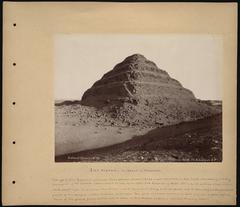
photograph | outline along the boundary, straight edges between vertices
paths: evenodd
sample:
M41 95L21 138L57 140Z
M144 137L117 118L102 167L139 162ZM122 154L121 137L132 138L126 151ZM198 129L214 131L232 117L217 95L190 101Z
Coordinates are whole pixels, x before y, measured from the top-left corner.
M55 162L222 162L222 86L223 50L221 35L205 34L80 34L57 34L54 38L54 87L55 127Z

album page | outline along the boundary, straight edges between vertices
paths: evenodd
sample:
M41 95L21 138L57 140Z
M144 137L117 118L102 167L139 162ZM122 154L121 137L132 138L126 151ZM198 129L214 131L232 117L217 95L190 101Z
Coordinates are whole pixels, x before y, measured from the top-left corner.
M237 58L237 3L153 3L55 2L4 2L3 7L3 129L2 152L2 201L4 205L52 204L57 205L101 205L116 204L120 205L203 204L227 205L236 203L236 110Z

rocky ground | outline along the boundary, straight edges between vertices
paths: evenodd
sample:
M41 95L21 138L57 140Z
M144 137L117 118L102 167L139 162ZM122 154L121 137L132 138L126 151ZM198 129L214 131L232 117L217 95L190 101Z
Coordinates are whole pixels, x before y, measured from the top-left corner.
M188 102L181 104L182 100L162 98L157 106L153 104L151 105L139 104L136 106L132 104L125 103L121 106L112 105L100 108L89 106L82 105L80 101L65 101L55 104L55 108L56 124L60 124L64 123L68 125L78 126L86 124L93 124L97 127L104 126L111 126L126 127L137 126L141 128L155 128L155 127L171 125L179 123L186 121L191 121L200 119L217 114L221 113L221 105L215 106L206 102L196 100L192 100L190 104Z
M222 160L222 118L221 114L216 115L195 121L185 122L173 125L163 127L161 126L143 129L139 128L139 126L120 127L111 125L111 116L106 118L103 114L99 114L99 119L96 119L96 114L92 113L92 109L83 108L77 104L75 106L78 110L72 112L72 114L67 111L65 115L68 116L69 120L63 119L69 124L72 116L72 118L80 117L73 114L77 113L82 114L88 117L82 117L77 121L82 120L78 123L92 122L99 131L94 135L98 136L96 140L102 139L103 147L97 143L96 147L91 146L90 148L99 148L77 152L77 148L75 148L76 153L68 153L56 156L56 162L80 162L99 162L103 161L112 162L189 162L207 162L216 161L218 162ZM119 138L119 142L114 143L114 140L112 143L106 144L106 140L113 140ZM91 140L91 134L94 134L91 128L86 135ZM102 124L101 121L107 119L105 123L105 128L102 128ZM77 123L76 120L72 119L72 124ZM84 113L80 110L90 110L88 116L88 111L84 111ZM111 146L104 147L104 145L109 145ZM62 114L56 113L58 116ZM76 125L74 128L78 128Z

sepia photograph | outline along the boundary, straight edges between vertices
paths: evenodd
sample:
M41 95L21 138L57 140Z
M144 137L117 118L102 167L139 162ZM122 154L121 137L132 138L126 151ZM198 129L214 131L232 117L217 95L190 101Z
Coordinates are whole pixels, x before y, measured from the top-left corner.
M222 45L222 39L220 35L195 34L162 34L158 35L144 34L140 35L132 34L57 34L54 40L54 70L55 126L55 162L222 162Z

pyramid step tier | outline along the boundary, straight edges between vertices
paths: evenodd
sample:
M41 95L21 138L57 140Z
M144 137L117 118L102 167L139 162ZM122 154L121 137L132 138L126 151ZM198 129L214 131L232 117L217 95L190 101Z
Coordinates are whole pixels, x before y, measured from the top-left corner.
M191 91L182 87L174 87L163 83L141 82L135 82L125 81L123 82L115 82L110 84L102 85L88 89L84 94L82 98L82 103L90 103L91 101L91 105L97 105L101 102L105 102L109 100L122 100L133 99L138 100L145 99L148 97L172 98L179 99L187 99L191 100L195 98ZM95 100L96 104L92 104Z
M143 72L137 71L129 71L125 72L122 72L114 75L108 76L106 76L94 83L93 87L96 87L100 85L110 84L111 83L125 81L135 81L142 82L163 83L174 86L178 87L182 87L182 85L176 80L165 75L160 75L152 72L144 71Z

